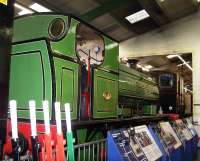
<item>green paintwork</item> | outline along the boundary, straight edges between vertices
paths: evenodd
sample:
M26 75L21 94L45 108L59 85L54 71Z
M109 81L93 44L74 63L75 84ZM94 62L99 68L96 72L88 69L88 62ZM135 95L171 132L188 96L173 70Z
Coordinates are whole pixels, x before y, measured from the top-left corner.
M76 57L75 44L76 44L75 39L76 41L76 28L79 23L78 21L72 18L71 21L70 28L68 29L67 36L62 39L61 41L55 42L51 41L51 47L53 52L57 54L63 55L74 58Z
M96 69L94 72L94 86L93 90L94 96L93 117L96 118L101 118L112 117L116 117L117 115L118 97L118 75L114 74L101 70ZM107 92L111 95L111 99L109 100L105 100L102 93Z
M81 144L85 143L87 134L87 129L77 129L77 135L78 141L77 139L77 144Z
M123 108L122 111L123 117L131 117L131 108Z
M67 16L59 15L45 15L41 14L43 15L34 15L26 16L22 18L15 19L14 23L13 32L14 36L13 37L13 42L29 41L34 39L45 38L49 38L49 36L48 32L50 23L56 18L60 18L64 20L67 26L68 22L68 18ZM66 28L67 31L67 27Z
M24 110L19 110L19 117L24 118L29 118L29 113L27 112L28 102L30 99L34 99L37 103L37 107L42 108L42 100L46 99L50 101L50 109L52 109L52 99L53 95L52 91L52 87L55 86L56 91L54 100L61 102L61 107L63 107L64 103L69 102L71 106L71 111L72 119L77 119L77 113L78 87L78 64L69 61L64 59L56 58L57 55L63 55L69 57L76 58L75 47L75 36L76 26L79 22L73 19L72 19L70 28L68 30L68 16L58 15L33 15L31 16L23 17L15 20L14 26L14 35L13 42L16 43L22 42L22 44L13 45L13 54L18 53L27 52L32 51L29 53L24 55L18 56L12 56L11 73L10 99L16 99L19 105ZM58 18L64 19L66 26L66 36L59 41L54 42L49 39L49 35L48 30L51 22ZM46 41L36 41L36 39L48 39L50 44L49 45L51 51L48 51ZM42 66L40 59L40 52L44 60L48 59L48 62ZM52 52L55 56L53 60L50 65L49 56ZM43 116L42 112L37 112L37 119L43 119ZM47 70L49 75L43 77L42 73L42 69ZM51 75L51 71L55 71L55 76ZM52 83L52 77L55 77L55 83ZM50 91L43 93L43 88ZM25 41L34 41L30 43L23 43ZM62 119L64 119L64 111L62 114ZM45 95L49 95L48 99ZM24 79L25 76L29 79ZM45 79L45 85L43 79ZM34 75L34 79L32 78ZM39 47L42 46L43 48Z
M41 109L42 105L42 100L48 100L51 106L52 100L52 79L50 63L49 59L47 46L45 41L37 41L33 42L15 45L13 45L12 49L11 64L10 83L9 96L9 100L13 99L17 100L18 110L18 118L29 118L29 112L27 112L28 108L28 101L32 99L36 101L37 109ZM37 111L38 119L43 119L43 115L42 112ZM51 115L51 110L50 113Z
M149 80L148 76L142 73L128 67L124 65L120 64L119 69L119 97L126 97L126 104L128 101L128 106L126 109L124 106L123 111L120 107L121 110L119 114L120 114L126 117L126 116L131 114L130 111L131 108L137 108L137 103L138 103L143 106L143 110L144 114L152 114L150 115L156 114L156 102L159 98L159 91L157 85L155 81Z
M118 78L119 65L118 60L119 52L119 48L118 43L115 42L108 38L104 36L105 50L105 55L103 64L101 66L94 70L94 85L93 94L94 92L93 101L93 106L92 104L93 110L93 118L102 118L113 117L117 117L118 97L118 82L119 76ZM103 93L107 91L107 92L111 93L112 97L111 100L107 100L107 102L103 97ZM110 72L114 72L115 73L110 73Z
M49 54L47 49L47 45L45 41L36 41L29 43L25 43L13 46L12 58L11 62L10 91L10 99L14 99L17 100L19 108L19 118L29 118L28 105L28 101L32 99L36 101L38 109L42 107L42 100L48 100L50 105L50 109L52 109L52 82L51 67L49 59ZM55 100L61 102L62 112L64 107L64 103L70 102L71 107L71 111L72 119L76 119L77 117L78 84L78 64L62 59L54 57L53 59L54 61L53 67L55 71L55 75L56 81L54 85L56 85L56 96ZM44 118L42 112L37 112L37 118L41 120ZM62 116L64 120L64 113L63 111ZM45 91L42 90L45 88Z
M115 72L118 73L119 71L119 44L108 38L104 36L105 50L105 55L103 64L99 67L101 68L105 68L106 70L110 70Z
M158 100L159 96L159 93L157 85L155 82L148 79L148 76L144 75L144 74L137 71L129 68L124 65L120 65L119 71L119 95L122 96L133 97L140 98L148 100Z
M67 58L77 59L75 50L76 40L76 27L80 22L72 17L69 25L68 22L69 16L59 15L52 15L54 14L46 15L42 14L40 15L36 15L26 16L15 20L14 34L13 43L18 43L17 48L19 53L31 51L28 56L24 55L16 58L12 60L11 86L10 98L16 99L19 103L20 107L24 107L26 111L20 111L20 117L28 119L27 106L29 99L34 99L37 103L37 107L42 108L41 104L42 100L47 99L50 101L50 105L52 105L52 99L61 102L61 107L68 101L71 105L71 111L72 119L77 119L78 107L78 96L80 91L78 86L79 82L78 78L79 64L71 61ZM118 94L118 70L119 66L118 62L119 48L118 44L104 35L103 36L105 47L105 55L104 62L94 70L94 87L93 105L91 105L94 109L94 118L116 117L117 115L116 108L117 110ZM66 25L65 32L66 30L66 35L61 39L57 41L51 40L48 32L50 24L57 18L63 19ZM112 91L112 97L111 101L106 101L102 98L102 91ZM39 60L39 54L35 53L35 49L42 53L43 59L48 60L47 64L42 66ZM42 68L49 71L48 76L43 78L42 72ZM43 120L43 115L39 112L37 117ZM20 89L21 91L19 95L18 94L19 89L16 86L21 83ZM53 62L49 62L49 56L53 57ZM49 91L44 94L42 90L44 88ZM55 88L55 96L51 91ZM33 74L31 72L26 72L25 69L29 69ZM31 44L24 43L29 40ZM104 103L99 107L98 103ZM62 119L64 119L64 113L62 113ZM13 45L13 52L15 49L15 45ZM39 39L46 39L46 41L43 40L39 41ZM33 80L31 75L35 75ZM28 77L30 79L24 79L24 77ZM117 74L111 74L110 72L113 72ZM48 50L46 42L48 42ZM47 87L45 83L49 84ZM49 94L48 98L45 97ZM43 48L39 47L43 45ZM55 83L53 79L53 78L55 78ZM43 82L44 78L46 82ZM99 91L101 94L97 94ZM29 67L25 67L29 65Z
M93 99L93 103L92 107L93 111L93 118L100 118L117 117L118 97L118 83L119 75L118 77L119 67L118 59L119 53L119 47L118 43L115 42L108 38L104 36L105 50L105 55L103 64L101 66L94 70L94 85L93 92L94 94ZM105 100L102 93L106 92L106 91L110 93L112 97L111 100ZM115 73L110 73L110 72L114 72Z
M113 10L123 5L128 5L126 4L130 2L130 0L109 0L107 1L96 8L93 8L95 9L89 11L83 15L82 14L81 18L86 21L90 21L94 19L111 11L112 10Z
M100 132L95 133L95 131L90 132L89 136L88 137L89 138L86 138L87 136L87 129L77 129L77 135L78 141L77 139L77 144L82 144L89 140L92 141L99 140L104 138L102 133ZM96 133L95 134L95 135L92 134Z
M61 103L62 119L65 119L64 108L64 104L66 103L70 103L71 107L71 113L72 119L76 119L77 117L77 110L78 104L77 106L78 96L78 64L62 59L55 57L54 58L55 73L56 83L56 101L62 102Z
M144 114L151 115L156 115L157 113L157 109L156 105L145 105L143 109L144 113Z
M72 119L77 119L79 95L80 95L79 78L80 65L78 62L74 62L77 58L75 49L76 41L76 27L80 22L73 18L72 17L69 25L68 22L68 16L59 15L50 15L34 15L20 18L15 20L14 29L14 33L11 64L10 85L10 99L15 99L18 103L18 117L20 118L29 119L28 101L34 99L37 105L37 120L43 120L42 103L43 100L48 100L50 107L50 115L52 118L52 100L61 102L62 118L64 120L64 103L69 102L71 106L71 113ZM123 96L140 98L152 101L158 99L158 89L154 81L149 81L147 76L124 66L120 66L120 72L119 69L119 44L102 34L105 46L105 55L104 62L93 70L93 82L92 95L93 100L91 106L93 114L92 117L96 119L116 118L119 110L118 105L118 95ZM66 29L67 33L61 40L55 41L50 40L49 37L48 31L50 23L57 18L62 18L70 27ZM87 129L77 129L78 144L84 143L86 140ZM92 140L97 140L103 138L103 133L93 131L89 134L88 138ZM132 110L128 107L122 109L121 113L125 116L129 117ZM155 113L154 108L148 106L148 102L144 108L145 113ZM112 97L108 100L106 100L103 95L106 91ZM72 149L72 136L67 135L71 140L70 144ZM130 108L135 108L135 101ZM70 58L74 58L72 62ZM53 93L53 89L55 89L55 93ZM95 135L92 139L93 133Z

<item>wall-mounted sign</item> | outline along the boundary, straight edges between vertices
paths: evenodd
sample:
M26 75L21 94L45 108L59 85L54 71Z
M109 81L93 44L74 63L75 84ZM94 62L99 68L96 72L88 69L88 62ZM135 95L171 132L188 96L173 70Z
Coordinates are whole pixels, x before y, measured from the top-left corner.
M9 0L0 0L0 4L1 3L5 5L7 5L8 1Z

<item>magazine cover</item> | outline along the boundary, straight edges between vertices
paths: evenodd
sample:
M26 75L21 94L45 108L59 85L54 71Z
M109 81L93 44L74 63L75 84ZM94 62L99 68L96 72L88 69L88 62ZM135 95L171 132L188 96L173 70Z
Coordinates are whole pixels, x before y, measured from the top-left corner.
M194 127L190 118L185 118L185 120L187 123L187 125L189 129L194 128Z
M192 123L191 119L190 118L186 118L185 121L186 121L186 125L190 130L193 136L197 135L197 133L195 129L193 124Z
M142 125L144 126L139 126L135 127L135 136L136 140L140 145L144 153L149 161L155 161L161 157L162 157L162 153L159 148L155 141L154 140L146 125Z
M112 133L112 136L116 145L117 145L119 151L122 156L124 161L138 161L136 157L135 156L134 152L133 152L131 147L129 143L129 139L124 135L123 131L120 130L117 132ZM144 161L146 161L145 159Z
M169 150L170 151L171 151L180 147L182 144L178 137L174 131L172 127L169 122L161 122L159 123L160 127L160 136L162 139L165 145Z
M181 119L179 119L175 121L177 126L177 131L182 139L185 140L191 140L192 139L192 135L188 128L186 126Z
M130 145L132 149L132 150L134 153L137 160L138 161L148 161L140 145L137 141L135 136L135 132L134 134L132 134L130 129L128 130L124 130L123 132L126 137L129 138Z

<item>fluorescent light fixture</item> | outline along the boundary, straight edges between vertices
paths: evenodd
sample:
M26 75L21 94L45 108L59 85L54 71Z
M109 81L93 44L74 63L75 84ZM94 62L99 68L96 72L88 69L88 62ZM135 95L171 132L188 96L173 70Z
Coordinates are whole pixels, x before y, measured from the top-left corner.
M177 66L179 67L185 65L187 64L185 63L189 64L191 62L187 61L189 62L178 64Z
M184 88L185 92L188 92L193 93L193 91L185 87Z
M192 71L193 71L193 69L183 58L179 55L177 56L183 63L184 64Z
M150 65L146 65L145 68L150 69L152 69L154 67Z
M144 71L149 72L150 70L144 67L142 67L142 71Z
M29 7L34 10L38 12L51 12L51 10L37 3L35 3L29 6Z
M144 66L138 63L137 63L136 67L137 65L137 67L142 69L142 71L144 71L149 72L152 67L153 69L153 66L149 65Z
M175 58L173 57L178 57L178 55L168 55L167 58L170 59Z
M187 62L179 55L168 55L167 58L171 59L175 57L178 57L182 62L184 64L192 71L193 71L193 68L187 63L189 62Z
M139 68L143 68L142 67L138 62L136 66Z
M34 12L30 10L31 9L26 8L23 6L17 3L15 3L14 6L22 11L18 12L18 15L22 16L20 15L30 14Z
M147 11L143 9L143 10L137 12L126 17L124 18L126 19L132 24L138 22L147 18L151 16L146 12Z

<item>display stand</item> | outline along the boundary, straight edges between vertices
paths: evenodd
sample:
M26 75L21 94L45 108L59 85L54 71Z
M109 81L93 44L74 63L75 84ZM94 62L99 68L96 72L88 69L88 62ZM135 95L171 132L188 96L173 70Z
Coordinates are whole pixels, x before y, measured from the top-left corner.
M192 150L193 156L196 156L198 152L198 137L199 136L195 135L192 140Z
M148 128L151 134L156 142L156 143L159 147L161 151L163 156L161 156L163 157L158 160L159 161L169 161L169 157L167 153L166 154L165 150L158 137L155 133L151 126L148 126Z
M108 151L107 156L108 154L108 161L124 161L123 157L122 156L119 151L119 150L114 141L111 133L109 132L108 131L107 137Z
M183 150L183 145L181 145L181 146L172 152L171 152L170 156L170 160L173 161L183 161L183 159L182 155L184 151Z
M192 152L193 148L192 149L193 145L192 147L193 143L193 139L186 141L185 142L184 156L183 154L184 158L184 161L192 161L193 157L193 150Z
M182 141L183 147L181 150L182 150L182 160L185 161L192 161L193 159L194 152L193 151L193 137L194 137L191 132L183 121L184 120L179 119L177 120L174 123L174 129L177 133L180 140Z
M191 132L193 136L192 141L192 149L191 147L192 151L193 156L196 156L198 151L198 140L199 140L196 130L193 128L189 128L189 129Z
M148 128L145 125L143 126L134 127L138 129L131 128L129 129L122 129L111 131L108 132L107 136L108 150L107 155L108 153L108 161L140 161L140 160L144 161L153 160L153 157L157 157L156 161L164 161L166 160L162 160L162 152L154 139L154 138ZM149 156L153 153L150 154L151 151L155 152L158 156L158 151L160 156L161 157L155 156L151 157ZM140 138L143 137L143 134L146 141L147 142L141 142ZM148 143L149 140L147 140L148 138L151 139L151 143L149 145ZM137 130L137 133L133 133L131 132L136 132ZM145 131L149 131L146 134ZM129 135L131 137L126 137ZM148 145L145 145L145 143L148 144Z
M154 131L152 127L152 126L147 127L149 128L149 130L154 138L154 139L159 147L163 154L163 158L162 156L161 161L183 161L183 157L184 149L182 144L179 148L178 148L172 151L168 154L166 152L163 145L157 135Z

